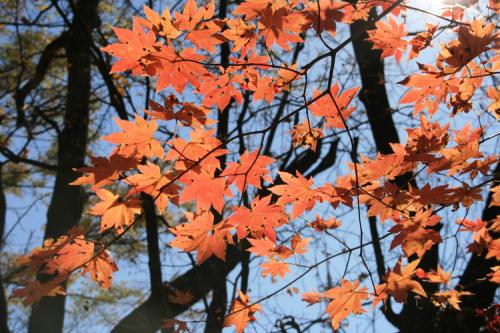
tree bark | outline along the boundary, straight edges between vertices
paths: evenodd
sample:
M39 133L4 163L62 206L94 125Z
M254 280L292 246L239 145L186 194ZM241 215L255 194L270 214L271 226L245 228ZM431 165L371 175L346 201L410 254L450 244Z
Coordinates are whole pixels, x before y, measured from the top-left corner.
M472 292L473 296L464 296L460 305L462 311L456 311L448 310L436 319L436 322L440 332L446 332L469 333L480 332L485 323L485 318L481 316L476 316L476 309L483 309L487 308L493 304L498 285L490 281L486 278L487 274L491 272L491 268L500 264L496 258L492 258L486 259L484 254L480 256L473 253L455 289L462 291ZM492 199L492 194L490 191L482 215L482 221L489 221L489 225L500 214L500 208L497 206L490 206ZM493 187L500 182L500 163L498 163L495 170ZM498 234L492 236L497 238Z
M90 59L91 55L91 32L97 25L99 21L97 10L98 0L80 0L76 4L65 47L68 65L68 86L64 114L64 128L58 136L57 170L53 193L47 214L47 221L44 239L55 238L64 234L81 219L83 204L83 193L81 187L68 185L78 176L72 168L83 167L87 143L89 113L90 109L91 71ZM63 332L65 296L61 295L54 297L43 297L39 303L33 306L29 322L29 333ZM43 281L51 277L39 274L38 279Z
M419 301L411 295L400 314L395 314L389 306L384 312L386 318L402 332L455 332L466 333L479 332L484 322L483 318L475 316L475 309L488 307L492 304L497 285L484 278L490 272L490 268L499 264L494 258L486 260L484 256L473 255L470 260L464 272L456 289L473 292L476 296L464 297L461 306L464 310L459 312L450 310L442 311L435 307L428 301ZM373 20L355 22L350 27L352 36L360 36L353 39L353 47L360 71L362 86L360 97L366 108L377 151L386 154L393 153L389 143L400 142L393 119L385 85L384 64L380 57L381 51L372 49L372 43L366 40L368 36L366 31L375 28ZM438 246L433 246L424 256L419 266L425 270L436 269L439 259ZM500 213L498 207L488 207L492 197L490 193L483 215L483 220L491 220ZM412 174L405 174L394 181L399 187L404 188L410 184L417 186ZM382 253L379 248L375 248L379 276L384 270ZM437 284L422 283L429 295L439 290ZM370 219L370 226L372 237L377 238L376 219ZM494 175L498 183L499 171L498 164ZM373 8L370 17L375 17L375 12ZM378 242L374 242L374 246L378 246Z
M351 35L357 37L353 39L353 46L360 73L362 86L360 94L360 98L365 106L375 143L378 152L385 154L393 153L390 144L400 142L389 101L385 85L384 63L381 59L381 51L372 49L373 45L368 39L367 31L376 28L374 18L378 16L374 7L367 21L357 21L350 25ZM396 315L389 306L384 311L386 318L403 332L416 332L424 330L429 330L432 326L432 321L427 320L436 313L436 308L429 302L417 304L417 299L411 294L400 315ZM369 222L374 246L374 250L377 257L377 266L379 277L386 268L381 266L384 262L378 241L377 222L376 218L370 218ZM439 257L437 245L434 245L423 257L419 266L425 270L436 269ZM416 185L412 172L396 178L395 183L402 189L407 188L409 184ZM430 295L438 290L436 284L423 283L424 288Z
M0 256L3 250L4 235L6 224L6 201L3 183L2 165L0 165ZM0 333L9 333L10 331L8 325L8 309L5 291L4 289L1 269L0 265Z
M188 291L193 295L193 300L187 304L177 304L170 301L166 295L164 295L164 302L166 310L163 314L163 318L173 318L187 310L194 304L205 296L218 285L221 278L225 276L240 263L242 254L233 245L228 248L225 262L215 257L212 257L202 264L193 268L180 276L169 283L168 287L173 290ZM125 317L113 328L112 333L155 333L159 328L156 320L152 317L150 309L153 305L153 301L149 299L133 310Z

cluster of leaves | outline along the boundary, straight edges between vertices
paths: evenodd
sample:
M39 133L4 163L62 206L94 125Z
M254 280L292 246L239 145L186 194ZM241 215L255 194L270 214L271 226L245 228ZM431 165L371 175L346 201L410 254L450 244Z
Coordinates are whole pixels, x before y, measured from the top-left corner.
M274 158L261 154L261 149L243 152L236 162L220 163L230 152L226 148L232 138L218 138L210 115L215 108L224 113L231 102L242 103L243 94L251 94L254 101L272 102L276 96L290 89L290 84L305 79L313 63L288 65L272 62L269 54L258 54L256 44L261 43L269 50L274 47L290 52L291 44L304 42L301 35L310 30L335 36L337 23L347 24L367 19L371 8L379 7L382 12L374 30L368 31L369 39L385 58L394 56L398 63L409 49L409 60L430 46L439 26L429 25L427 29L409 40L400 16L407 8L398 1L360 1L355 4L339 1L287 1L247 0L236 7L231 18L217 19L213 1L201 7L193 0L188 0L182 12L172 12L167 8L160 14L145 6L145 18L134 17L132 30L115 28L119 42L103 49L119 59L111 72L132 71L133 75L157 78L156 91L172 89L178 94L167 97L162 104L151 102L143 117L137 114L132 121L115 119L120 131L101 138L116 146L108 157L91 157L92 165L81 169L82 175L72 185L90 185L99 200L89 212L100 217L100 231L114 231L118 239L134 226L143 214L143 199L151 198L160 214L171 205L182 207L192 203L195 209L185 212L186 222L168 229L174 236L171 246L186 252L196 251L199 265L214 255L224 261L228 246L236 244L257 256L263 256L262 275L283 278L290 272L289 258L306 254L310 239L297 234L284 243L275 235L279 228L292 222L319 204L352 207L355 203L367 205L369 215L391 223L392 249L400 247L409 263L404 266L402 258L386 273L384 283L367 288L356 281L343 280L338 286L320 293L304 293L303 300L312 304L325 300L329 302L326 309L336 330L345 316L364 312L362 303L370 299L373 306L392 297L396 302L405 302L410 292L459 310L460 297L468 294L449 289L428 296L420 282L447 284L451 276L442 270L425 272L418 267L420 259L432 246L443 241L438 228L441 218L437 213L445 207L468 207L482 199L482 188L490 182L472 186L465 180L456 186L444 185L433 187L428 183L418 189L411 179L401 186L400 180L424 171L429 175L446 172L448 176L467 176L473 181L480 172L487 177L490 166L498 161L498 156L486 156L480 151L481 130L466 126L452 134L448 125L430 120L444 102L452 110L450 116L471 110L474 93L486 77L499 70L498 36L494 26L477 19L466 21L457 9L449 10L442 15L460 23L454 40L443 45L434 65L420 65L420 72L400 82L409 89L400 102L414 104L414 114L420 114L420 127L407 129L407 144L392 144L392 154L380 154L374 158L363 157L361 162L349 164L352 172L317 186L312 178L273 169ZM31 282L13 293L30 304L43 296L64 293L62 283L75 271L87 273L105 289L111 285L112 274L117 268L106 249L114 242L104 244L85 239L84 232L74 229L68 235L49 242L19 260L20 265L53 277L45 282ZM325 91L315 90L309 100L294 112L307 112L308 117L325 120L315 129L307 119L291 131L293 143L314 150L325 129L349 129L346 121L355 109L350 103L358 95L359 87L342 90L338 83L331 83ZM460 231L473 233L469 251L500 259L499 242L493 235L500 231L500 220L458 221ZM225 322L226 326L234 325L240 333L262 308L241 292ZM233 53L227 66L205 62L223 42L231 44ZM189 137L176 134L165 143L157 139L158 123L170 123L189 133ZM340 220L318 216L308 227L319 233L340 227ZM258 193L249 204L228 207L229 198L241 196L251 190ZM487 110L499 118L499 91L489 86L488 97L492 100ZM188 87L203 98L201 104L179 100ZM477 61L478 57L491 49L498 53L489 62ZM500 267L492 267L491 280L499 283ZM498 185L491 205L500 205ZM185 328L183 323L173 319L166 324ZM490 8L499 11L493 0Z

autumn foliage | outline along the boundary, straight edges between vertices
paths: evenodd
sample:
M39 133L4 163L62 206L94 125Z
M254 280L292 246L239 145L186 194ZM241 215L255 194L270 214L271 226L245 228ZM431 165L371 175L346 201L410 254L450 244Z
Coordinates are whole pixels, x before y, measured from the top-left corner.
M27 304L65 291L63 282L76 273L87 276L104 288L111 288L113 274L118 268L107 249L143 220L145 200L153 200L158 213L174 209L183 212L183 221L164 230L172 235L170 246L181 251L195 253L199 266L213 256L225 261L229 246L262 258L261 276L277 281L291 274L291 268L314 248L303 229L332 236L347 223L341 217L318 215L288 238L278 237L279 228L295 224L320 205L367 210L368 215L389 226L389 250L402 255L386 269L382 281L341 278L339 284L323 291L305 290L301 298L310 304L324 303L333 328L338 329L347 317L363 313L388 302L406 302L409 296L430 300L438 307L450 307L459 312L461 299L471 293L451 288L449 284L451 274L440 267L427 271L419 267L422 258L437 244L453 240L441 232L440 224L452 224L456 232L469 234L470 244L465 251L500 260L500 220L463 219L457 214L453 222L439 213L446 208L469 210L474 204L484 201L485 194L492 186L492 206L500 206L500 186L495 183L491 171L498 161L498 155L483 153L483 129L467 123L458 130L450 130L450 122L473 110L474 95L481 90L486 91L488 102L484 111L498 120L500 116L500 93L488 80L500 70L500 37L494 24L461 15L460 7L448 9L438 15L458 24L447 26L428 24L425 31L409 35L403 18L408 10L403 1L298 1L246 0L237 5L227 18L218 17L214 2L187 0L182 10L172 12L166 7L161 13L144 6L144 16L133 18L132 29L113 28L118 41L102 49L117 59L110 72L131 71L133 75L155 79L157 92L169 92L163 100L150 101L148 108L131 120L115 119L118 130L100 138L114 147L109 156L91 156L90 165L78 170L83 174L71 184L86 187L97 196L89 212L100 226L100 232L114 235L108 242L87 238L85 230L73 228L68 235L49 241L18 260L19 265L51 277L43 282L33 280L13 292ZM378 11L374 30L367 31L368 39L384 58L401 62L419 58L420 53L431 47L436 35L444 31L454 37L441 45L433 60L419 66L420 71L399 82L406 90L399 104L410 105L421 126L406 129L405 143L391 143L392 153L362 156L345 165L346 173L335 178L310 178L297 170L278 170L276 156L265 156L262 145L242 151L232 150L230 143L241 136L257 138L269 129L220 137L216 130L216 113L232 112L227 105L262 102L270 104L293 87L304 85L317 60L288 64L272 58L271 52L259 52L258 43L270 51L292 52L294 44L314 42L304 37L307 32L336 36L336 27L367 19L374 6ZM276 122L284 122L296 115L304 116L288 134L296 148L315 151L319 141L331 130L350 131L350 116L356 109L353 102L358 98L361 87L345 88L331 76L326 89L316 87L304 93L301 104ZM233 326L240 333L266 309L264 301L240 291L225 317L224 326ZM227 64L215 62L212 57L226 43L231 48ZM173 125L175 132L170 140L160 140L159 129L165 124ZM441 179L438 186L414 182L418 174ZM500 282L500 267L495 265L484 279ZM430 295L423 287L429 283L443 286L439 292ZM171 318L164 325L187 329L186 323ZM371 243L359 237L356 253ZM358 220L361 234L367 217L360 213ZM338 50L331 48L323 57L335 57ZM500 10L496 1L490 1L491 11ZM200 103L191 102L193 94L200 97ZM479 183L473 181L480 175L487 180Z

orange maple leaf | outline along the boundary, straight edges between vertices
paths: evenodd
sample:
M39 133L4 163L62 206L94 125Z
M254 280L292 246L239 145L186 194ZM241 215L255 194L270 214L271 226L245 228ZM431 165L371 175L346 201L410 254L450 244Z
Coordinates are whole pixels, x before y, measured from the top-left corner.
M181 177L181 182L185 183L185 187L182 191L179 198L179 203L182 204L192 200L196 201L196 208L197 212L209 210L211 206L216 210L221 213L224 206L224 196L232 197L232 193L228 187L224 178L215 178L206 172L203 171L199 174L192 171Z
M372 306L375 307L382 299L385 302L388 296L393 296L396 302L406 302L408 296L408 292L412 292L425 297L427 296L425 291L418 281L412 280L413 275L422 273L421 269L416 269L420 262L420 258L409 263L403 269L402 264L402 260L400 257L393 270L388 269L385 278L386 283L376 286L376 293L377 295L374 299Z
M240 291L239 291L239 297L233 301L231 312L224 320L224 327L235 326L237 333L243 333L244 329L247 327L249 322L256 320L254 316L255 313L263 310L259 304L250 305L250 300L247 295Z
M137 165L137 159L134 157L125 157L115 153L110 156L109 159L105 157L96 157L90 156L90 159L93 165L92 167L88 166L76 169L76 171L84 173L85 174L69 184L71 185L79 185L90 184L92 185L91 189L94 190L113 183L114 181L119 179L121 172L129 170L133 168Z
M158 127L155 120L148 121L144 119L137 114L135 114L135 122L114 118L115 122L122 131L110 134L101 138L104 140L119 145L117 153L126 157L135 156L138 160L143 156L152 158L155 157L163 158L163 148L159 142L153 137Z
M286 263L281 261L277 261L273 259L270 259L272 260L263 263L259 266L262 268L262 276L265 277L270 274L274 282L274 280L276 276L281 276L279 277L284 278L290 271L289 265Z
M47 281L49 282L42 283L38 281L29 281L24 287L20 288L14 289L10 297L23 298L24 305L29 305L37 301L45 296L53 296L62 295L66 294L64 286L61 284L66 280L67 276L63 276L58 278Z
M103 231L113 227L118 232L122 232L123 230L134 222L134 215L138 214L142 211L139 200L133 198L124 200L117 193L116 195L105 189L96 190L96 195L102 200L91 208L91 214L95 215L102 216L100 230Z
M133 75L147 75L152 76L156 74L161 67L159 55L162 46L161 42L157 42L155 34L151 31L146 33L140 23L140 18L134 17L133 24L133 30L118 28L112 28L118 38L119 42L107 46L101 49L120 59L113 64L110 73L121 72L131 70Z
M276 242L275 228L288 222L288 218L282 205L270 204L271 198L270 195L261 199L257 196L252 202L249 210L245 207L241 206L234 209L234 213L227 218L227 223L236 227L237 235L240 240L250 235L254 238L259 238L266 237L272 241Z
M307 252L307 247L311 239L312 238L302 238L299 234L295 234L292 238L291 243L291 247L294 253L297 254L303 254Z
M312 103L309 107L312 114L319 117L325 117L327 128L335 128L344 129L345 127L344 121L346 121L355 108L349 106L354 97L359 91L360 87L351 88L344 91L340 94L340 87L337 81L331 88L329 93L321 97ZM316 90L313 93L313 99L320 95L320 91ZM334 100L331 99L333 95Z
M175 177L170 173L162 174L159 166L148 161L146 165L139 165L138 169L140 173L132 175L124 179L124 182L128 184L131 188L126 196L128 196L142 192L152 197L160 213L162 213L167 206L169 201L178 204L178 194L180 187L171 181Z
M244 192L249 185L255 186L256 188L261 189L261 179L268 182L272 182L272 178L270 176L270 171L266 168L275 161L273 158L259 154L259 149L252 152L245 151L240 157L239 163L235 162L231 162L227 163L226 167L221 174L221 176L228 176L228 183L235 183L237 188L241 193Z
M144 10L146 16L150 24L147 27L151 30L156 33L161 37L164 37L170 39L174 39L178 37L181 33L175 26L172 21L169 8L166 5L165 7L161 15L161 16L155 11L145 5Z
M275 43L284 50L289 51L290 49L289 43L303 42L302 38L297 34L298 32L291 22L287 21L286 18L290 14L287 8L281 8L274 10L269 6L260 12L261 17L259 20L259 34L265 38L265 44L268 49L271 49Z
M329 315L332 323L332 327L336 330L340 327L340 322L347 317L350 313L359 314L365 312L362 306L362 302L368 298L367 288L363 287L359 288L359 281L356 280L352 283L346 280L342 280L339 286L326 291L321 295L325 298L331 300L326 309L326 311Z
M300 215L305 211L311 210L315 205L317 201L322 200L317 190L311 189L314 183L313 178L307 179L298 171L296 173L296 177L286 172L278 172L281 178L286 185L275 185L269 189L271 192L279 196L277 203L281 205L292 203L292 219L294 219Z
M317 231L320 232L325 231L323 230L335 229L341 226L342 225L341 221L338 220L334 217L331 218L327 220L325 220L318 215L316 215L316 217L314 221L310 224L311 227Z
M223 260L225 259L227 244L232 244L232 240L230 232L232 227L224 223L214 224L214 216L209 212L204 212L196 215L185 211L188 222L169 229L176 237L170 244L172 246L188 252L191 251L197 251L197 260L199 265L211 256L214 255Z
M388 232L397 233L391 244L391 249L395 248L396 246L401 245L406 256L410 256L413 254L417 254L420 258L424 255L426 251L430 249L433 245L442 241L441 237L438 231L428 228L438 224L441 219L439 216L433 214L431 209L418 211L412 218L403 217L395 219L395 225Z
M233 98L238 104L242 104L243 96L237 85L243 85L243 75L235 73L235 69L228 69L220 68L221 74L217 75L208 74L203 77L203 81L198 85L197 90L204 95L203 103L207 108L216 105L222 112L227 106Z
M243 20L239 18L231 19L226 22L228 28L222 32L222 35L233 42L232 52L236 52L241 50L241 56L244 57L246 56L249 50L255 49L258 40L258 36L256 33L256 26L252 24L248 24Z
M388 23L381 21L375 22L376 29L368 31L369 39L373 44L373 49L377 49L382 50L381 58L385 58L391 56L395 57L397 62L399 63L409 43L402 38L407 36L404 23L398 24L391 14L388 18Z

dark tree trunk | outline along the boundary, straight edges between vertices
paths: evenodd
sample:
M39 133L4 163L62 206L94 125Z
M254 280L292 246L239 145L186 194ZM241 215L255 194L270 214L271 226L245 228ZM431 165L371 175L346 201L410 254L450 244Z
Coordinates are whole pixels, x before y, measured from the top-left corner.
M428 301L419 301L414 297L409 297L400 314L393 313L390 307L384 312L388 320L402 332L457 332L468 333L479 332L481 327L484 323L484 319L475 315L475 309L488 307L492 304L497 286L484 278L492 266L499 265L494 258L487 260L482 256L473 255L470 260L464 272L456 289L473 292L475 296L463 298L461 305L464 311L440 311ZM359 66L362 84L360 98L365 106L377 149L381 153L388 154L393 152L389 144L399 140L395 124L393 120L385 86L384 64L380 57L381 51L372 49L372 43L366 40L368 36L366 31L375 28L374 21L356 21L351 27L351 35L359 37L353 39L354 52ZM424 270L435 269L439 260L438 251L438 246L435 246L424 255L420 265ZM491 220L500 213L498 207L488 207L491 199L490 193L483 215L483 220ZM405 188L409 184L416 185L412 174L406 174L395 180L399 187ZM422 283L429 295L437 291L437 285ZM377 238L376 219L370 219L370 226L373 236ZM383 257L377 259L378 266L383 265ZM499 167L496 167L496 181L498 181ZM379 276L383 271L382 267L378 267ZM374 250L381 257L380 248ZM375 17L375 10L372 10L371 17Z
M392 114L385 85L384 63L381 59L381 51L372 49L373 44L367 40L368 36L367 31L375 28L376 11L374 7L370 14L370 19L366 21L357 21L350 26L355 56L359 66L362 86L360 98L365 106L378 153L389 154L393 152L389 143L399 143L399 138ZM397 315L393 313L390 307L384 312L388 320L403 332L419 332L431 329L433 325L429 318L433 318L436 308L429 302L419 303L411 294L401 313ZM433 246L424 256L420 265L424 270L436 269L438 261L438 246ZM379 266L384 263L378 243L376 218L369 219L371 233L374 239L375 253L379 256L377 260L379 276L386 269ZM399 176L394 182L401 188L407 188L408 184L416 185L412 173ZM422 284L430 295L437 290L436 284Z
M9 333L10 331L8 325L8 310L5 291L4 289L2 276L1 265L0 267L0 333ZM3 183L3 178L2 167L0 164L0 256L3 249L4 234L6 225L6 201Z
M460 305L462 311L446 311L439 317L436 320L440 332L446 332L469 333L480 332L485 323L485 318L481 316L476 316L476 309L483 309L487 308L493 304L498 285L488 280L485 276L491 272L491 268L500 264L494 257L486 259L484 255L480 256L473 254L470 258L468 263L455 289L462 291L472 292L475 295L469 296L464 296ZM491 224L493 219L500 214L500 208L497 206L490 206L492 196L490 191L482 215L482 220L487 221ZM498 185L500 181L500 162L496 167L494 176L496 181L492 186ZM496 238L499 235L492 235Z
M68 86L64 114L64 127L58 137L57 173L53 192L47 215L47 221L44 239L59 237L64 234L73 226L77 224L81 217L84 197L81 187L68 185L72 181L78 176L72 169L83 165L87 143L89 112L89 101L91 85L91 67L90 63L91 41L91 32L97 25L99 21L97 11L98 0L81 0L75 5L72 22L69 28L65 49L68 63ZM65 296L60 296L42 298L39 303L33 306L29 322L29 333L63 332ZM38 278L42 281L50 277L40 274Z
M204 297L217 286L221 278L225 277L241 260L241 253L234 247L230 246L228 249L225 262L215 257L212 257L202 264L191 269L169 283L168 287L173 290L188 291L193 295L193 301L187 304L178 304L171 302L164 294L164 305L166 310L163 314L163 318L174 318L188 309L195 303ZM118 323L112 331L112 333L153 333L159 329L158 321L152 315L151 309L154 305L152 300L148 299L125 317Z

